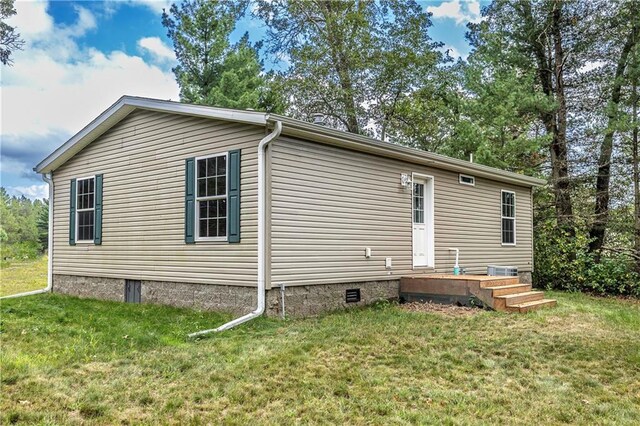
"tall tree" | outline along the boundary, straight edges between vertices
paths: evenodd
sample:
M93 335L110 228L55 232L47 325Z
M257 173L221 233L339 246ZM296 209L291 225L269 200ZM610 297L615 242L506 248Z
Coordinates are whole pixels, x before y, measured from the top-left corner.
M635 51L640 30L640 16L637 11L637 2L629 2L630 8L621 11L621 16L615 21L627 35L624 39L623 45L618 58L611 86L609 100L606 111L607 117L607 125L599 152L596 179L596 188L593 225L590 230L590 249L599 259L599 254L604 244L606 231L609 215L611 168L612 156L614 149L614 136L617 130L620 119L620 105L622 97L622 89L626 78L625 73L630 62L631 54Z
M632 95L632 157L633 177L634 199L634 252L636 256L636 271L640 274L640 150L638 137L639 133L638 105L640 98L638 91L639 70L638 61L636 58L636 72L633 80Z
M551 173L551 180L554 190L558 224L565 229L572 231L573 209L571 200L568 161L567 126L567 109L564 78L565 70L565 48L563 42L563 35L562 26L566 19L563 15L564 3L560 0L555 0L546 3L538 16L534 15L531 3L524 1L520 2L516 7L524 19L524 37L525 45L535 59L535 67L542 92L548 100L555 103L555 108L541 108L539 113L547 132L551 136L550 151Z
M293 105L289 113L300 118L307 118L314 113L323 113L332 126L343 128L352 133L368 133L386 137L390 123L397 112L400 101L431 76L442 55L434 50L439 46L428 37L429 17L415 1L385 0L380 1L366 0L330 1L308 0L293 1L279 0L259 0L256 14L267 23L267 44L271 53L290 62L290 67L284 72Z
M24 45L24 40L22 40L20 35L15 28L6 23L6 20L17 13L14 7L14 0L0 0L0 62L4 65L11 65L13 62L10 55L16 50L21 50Z
M265 106L261 103L265 82L262 74L262 65L258 56L259 45L251 45L246 34L237 44L232 45L229 39L238 19L244 14L248 0L233 2L219 0L185 0L179 5L173 4L168 12L163 9L162 24L167 30L168 37L172 40L178 64L173 70L180 88L180 97L185 102L232 108L255 108L260 109Z
M36 224L38 232L38 239L42 248L45 250L48 250L49 212L49 200L43 200L43 203L37 214L36 220Z
M471 56L477 56L480 66L484 60L490 70L498 70L494 75L496 82L503 82L522 97L520 102L514 102L511 108L520 112L512 117L522 116L528 119L509 127L527 140L533 134L541 142L540 136L546 137L551 189L553 193L557 224L571 235L574 231L573 215L574 211L571 193L570 155L572 135L571 122L571 92L577 84L578 70L585 62L597 27L593 22L594 13L604 2L565 2L558 0L546 0L538 2L527 0L497 0L483 10L484 19L482 23L470 25L469 37L474 50ZM544 128L542 136L538 134L538 122ZM537 117L532 122L530 113L534 113Z

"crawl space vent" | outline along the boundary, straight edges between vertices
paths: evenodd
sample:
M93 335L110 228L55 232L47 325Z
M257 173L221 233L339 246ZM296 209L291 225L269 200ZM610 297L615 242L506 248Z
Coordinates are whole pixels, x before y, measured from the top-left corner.
M345 299L346 299L346 303L356 303L360 301L361 300L361 296L360 289L347 289Z
M130 303L141 303L141 281L135 280L125 280L125 302Z

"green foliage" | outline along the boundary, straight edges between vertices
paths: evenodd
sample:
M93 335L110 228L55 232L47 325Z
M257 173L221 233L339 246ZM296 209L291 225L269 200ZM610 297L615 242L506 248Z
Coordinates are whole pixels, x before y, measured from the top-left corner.
M5 259L8 260L24 260L37 258L42 252L42 247L38 241L22 241L11 244L3 244L0 250L0 254L3 264Z
M222 1L186 0L179 5L173 4L168 12L163 12L162 23L167 30L167 35L172 40L178 64L173 70L180 88L180 97L183 102L239 109L251 108L272 111L278 104L269 91L269 80L262 74L263 66L258 54L261 44L251 45L246 33L237 44L232 45L229 40L230 34L235 28L236 22L245 12L247 1L232 2Z
M11 53L16 50L21 50L25 42L20 38L20 34L16 30L16 28L6 23L7 19L16 14L16 11L14 7L14 0L0 0L0 62L4 65L12 65Z
M41 252L43 247L41 243L43 225L48 231L48 202L41 200L31 200L23 196L21 197L9 196L4 188L0 188L0 256L3 261L13 259L31 259L37 257ZM42 214L47 215L46 224L38 224L42 219Z
M589 251L589 242L588 233L584 229L576 233L575 237L570 236L549 221L536 227L534 243L535 266L534 283L536 287L574 291L584 291L599 294L640 296L640 275L633 270L633 263L631 257L624 253L608 253L596 261L595 254Z
M391 127L401 111L400 104L411 92L425 84L442 61L442 54L435 50L442 45L430 39L428 30L431 24L428 14L414 1L383 0L313 1L259 0L255 14L267 24L267 44L270 52L277 58L286 58L289 68L280 75L286 80L287 96L290 101L287 113L297 118L308 119L315 113L324 114L327 124L354 133L369 133L384 139L387 134L394 135Z
M48 237L49 215L49 201L44 199L44 204L43 208L41 208L37 217L36 225L38 230L38 240L43 250L48 250Z

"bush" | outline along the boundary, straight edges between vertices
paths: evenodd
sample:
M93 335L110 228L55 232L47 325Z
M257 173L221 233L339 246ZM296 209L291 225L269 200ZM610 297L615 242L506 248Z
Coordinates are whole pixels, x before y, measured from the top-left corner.
M12 244L2 244L0 251L2 261L23 260L34 259L41 255L41 247L39 243L35 241L28 241L24 242L20 242Z
M533 275L534 285L541 288L591 292L602 295L628 295L640 297L640 275L633 270L633 261L629 255L622 253L603 253L600 262L596 262L594 254L588 251L589 240L585 233L578 233L575 237L571 237L566 233L549 224L545 224L536 228L534 244L535 252L535 271Z

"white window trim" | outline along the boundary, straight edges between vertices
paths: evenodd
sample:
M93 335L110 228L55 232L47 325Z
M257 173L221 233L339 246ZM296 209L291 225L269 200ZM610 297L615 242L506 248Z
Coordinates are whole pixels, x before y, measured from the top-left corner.
M413 246L413 217L414 213L413 208L413 183L416 177L419 179L423 179L426 181L424 198L425 202L429 199L429 208L424 208L424 217L428 235L427 244L429 248L429 253L426 265L417 265L413 264L413 255L412 258L412 269L433 269L436 267L435 262L435 225L435 211L434 207L435 196L435 178L431 175L416 173L412 173L411 180L411 218L412 244Z
M93 211L94 215L94 238L95 236L95 212L96 190L96 175L76 178L75 186L76 184L75 192L76 202L75 217L75 228L76 244L94 244L95 239L85 240L80 240L77 238L79 235L79 212ZM78 182L89 179L94 179L94 188L93 195L94 199L93 206L95 207L88 209L78 209Z
M474 176L463 174L459 174L459 183L463 185L474 186L475 186L475 181L476 181ZM472 183L466 182L465 183L462 179L464 178L468 178L472 180L473 181Z
M199 237L199 201L223 199L228 199L229 181L229 169L228 152L224 152L215 154L195 157L194 164L194 180L195 178L194 187L194 198L195 202L194 204L195 212L194 216L195 220L194 227L195 242L228 242L229 226L229 219L228 215L229 211L229 207L227 202L226 232L224 237ZM225 196L218 196L198 197L198 161L204 159L221 157L225 157L226 168L225 181Z
M500 231L501 246L516 246L517 240L517 202L516 195L515 191L505 190L501 190L500 203L500 214L501 218L500 225L501 233ZM502 219L513 219L514 229L514 243L503 243L503 236ZM513 204L514 209L514 213L513 217L503 216L502 203L503 197L502 193L509 193L513 194L514 206Z

